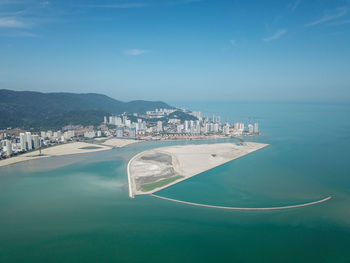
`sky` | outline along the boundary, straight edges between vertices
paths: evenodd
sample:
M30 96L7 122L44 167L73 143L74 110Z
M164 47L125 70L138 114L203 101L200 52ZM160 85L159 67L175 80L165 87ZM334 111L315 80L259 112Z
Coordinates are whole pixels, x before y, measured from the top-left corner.
M152 0L75 0L44 1L28 0L0 0L0 88L6 89L51 92L102 93L123 101L138 99L172 101L209 101L321 101L350 102L350 0L289 0L285 1L237 0L164 0L160 1Z

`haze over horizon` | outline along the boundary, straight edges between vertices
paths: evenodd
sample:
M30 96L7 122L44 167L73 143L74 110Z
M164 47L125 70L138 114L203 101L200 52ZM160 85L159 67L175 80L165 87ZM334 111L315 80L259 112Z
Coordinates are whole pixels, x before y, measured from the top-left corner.
M349 83L350 39L350 0L328 1L311 1L299 0L262 2L197 0L141 1L73 1L0 0L0 89L6 89L51 92L102 93L124 102L138 99L171 101L182 100L301 101L350 101Z

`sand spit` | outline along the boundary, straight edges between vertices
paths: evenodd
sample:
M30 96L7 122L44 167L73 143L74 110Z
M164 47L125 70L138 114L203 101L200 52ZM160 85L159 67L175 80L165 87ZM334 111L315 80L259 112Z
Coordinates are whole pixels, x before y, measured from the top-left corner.
M103 145L98 145L89 143L81 142L75 142L71 143L63 144L47 148L42 149L42 155L39 156L39 150L30 152L6 159L0 161L0 167L16 163L30 160L50 157L57 156L86 153L93 152L108 150L112 149L111 147Z
M134 195L147 194L153 193L215 167L243 156L267 146L267 144L247 142L243 144L227 143L192 145L186 145L165 147L149 150L141 153L133 157L129 162L127 167L129 188L129 196L134 198Z
M189 205L203 207L220 209L229 210L236 210L255 211L278 210L293 209L298 208L315 205L318 204L325 202L331 199L332 197L333 196L329 196L323 199L316 201L301 204L295 205L282 206L274 207L244 207L234 207L220 206L205 204L189 202L160 196L153 194L150 195L152 196L161 199L173 202Z
M125 139L111 138L113 139L109 139L102 143L102 145L110 146L111 147L115 147L119 148L124 147L131 144L137 143L140 141L136 140L129 139Z

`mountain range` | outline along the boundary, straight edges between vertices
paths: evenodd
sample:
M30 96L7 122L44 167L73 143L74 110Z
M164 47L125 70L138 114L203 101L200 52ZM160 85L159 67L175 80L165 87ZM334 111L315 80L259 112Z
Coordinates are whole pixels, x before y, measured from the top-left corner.
M103 117L113 114L132 113L142 114L149 110L153 110L157 108L174 108L163 102L159 101L150 101L138 100L127 102L123 102L101 94L91 93L82 94L70 93L45 93L29 91L15 91L4 89L0 89L0 129L5 129L9 127L15 128L15 127L27 129L58 129L68 124L77 125L98 125L103 121Z

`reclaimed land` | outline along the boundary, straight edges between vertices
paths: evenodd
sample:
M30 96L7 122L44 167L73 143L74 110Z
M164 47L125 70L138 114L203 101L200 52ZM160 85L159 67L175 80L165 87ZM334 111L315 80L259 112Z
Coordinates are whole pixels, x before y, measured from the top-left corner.
M156 192L177 183L210 169L265 147L268 144L245 142L240 144L228 143L209 144L197 145L189 145L165 147L154 149L139 153L130 160L127 167L129 188L129 196L133 198L134 195L149 194L154 197L172 202L199 207L212 208L228 210L261 211L278 210L293 209L316 205L326 202L332 198L331 196L315 201L292 205L263 207L245 207L223 206L198 203L185 201L164 197L154 194Z
M175 146L157 148L140 153L135 156L129 161L127 169L128 174L129 196L134 198L134 195L151 194L213 168L268 146L266 144L251 142L245 142L243 143L225 143Z

